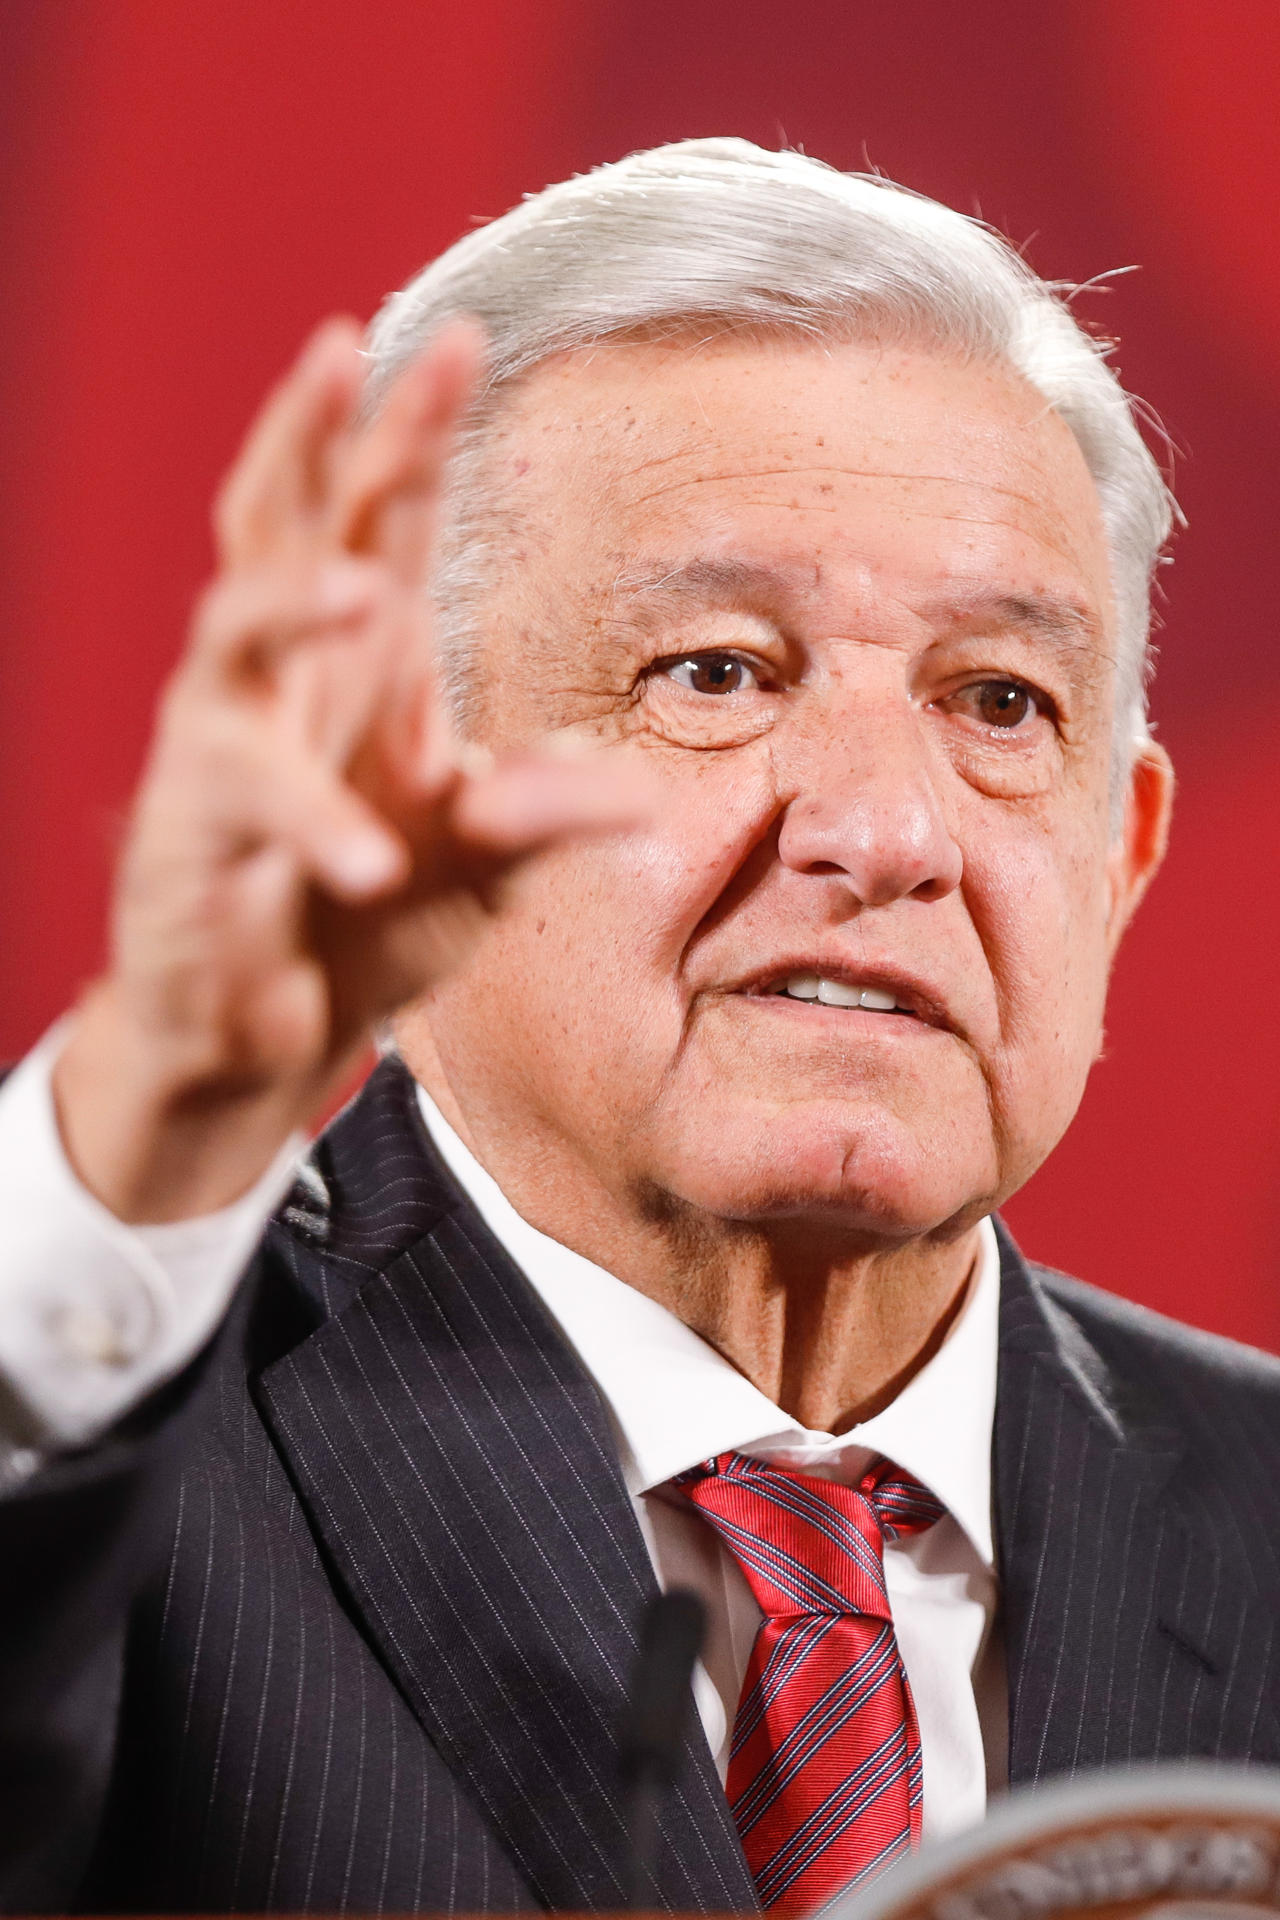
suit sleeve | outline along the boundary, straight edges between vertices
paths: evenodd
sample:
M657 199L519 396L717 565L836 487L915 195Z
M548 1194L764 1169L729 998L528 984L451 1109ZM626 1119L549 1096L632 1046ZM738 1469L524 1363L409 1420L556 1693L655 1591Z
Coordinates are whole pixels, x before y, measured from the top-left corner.
M221 1354L238 1349L255 1281L252 1272L214 1340L189 1366L92 1447L47 1461L0 1500L0 1913L70 1912L96 1844L114 1764L131 1610L138 1593L156 1578L173 1531L179 1476L191 1448L199 1444L205 1401Z
M125 1228L81 1188L61 1148L49 1087L57 1030L0 1087L0 1912L70 1911L94 1846L112 1776L131 1610L137 1593L155 1575L172 1529L178 1472L199 1431L204 1385L217 1352L238 1339L237 1283L294 1163L293 1144L244 1202L204 1220L141 1230Z

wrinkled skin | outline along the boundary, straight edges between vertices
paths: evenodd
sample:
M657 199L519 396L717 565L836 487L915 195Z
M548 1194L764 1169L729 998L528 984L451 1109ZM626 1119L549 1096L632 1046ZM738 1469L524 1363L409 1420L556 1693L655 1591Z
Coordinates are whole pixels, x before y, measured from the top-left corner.
M524 866L467 963L400 1018L404 1054L521 1211L537 1225L668 1303L809 1424L833 1426L882 1402L939 1338L973 1264L975 1223L1030 1176L1070 1123L1099 1044L1109 962L1162 851L1172 782L1163 752L1148 744L1134 758L1119 835L1109 812L1116 637L1097 493L1070 430L1009 371L901 347L710 344L626 344L542 367L510 403L490 471L508 526L472 662L482 742L503 753L544 734L655 770L663 796L657 819L626 836L564 842ZM888 989L909 1011L875 1012L793 1002L774 990L802 970Z
M365 367L356 323L340 318L321 325L258 413L214 505L217 570L194 613L189 642L166 688L119 858L112 903L108 967L80 998L54 1066L53 1091L63 1145L82 1182L116 1217L133 1222L179 1221L215 1211L248 1191L293 1133L315 1121L366 1052L371 1027L462 962L504 877L547 843L648 818L648 797L628 789L624 762L609 771L527 753L503 761L459 748L437 687L430 596L438 502L458 419L472 388L482 340L468 322L444 328L396 380L375 419L363 418Z

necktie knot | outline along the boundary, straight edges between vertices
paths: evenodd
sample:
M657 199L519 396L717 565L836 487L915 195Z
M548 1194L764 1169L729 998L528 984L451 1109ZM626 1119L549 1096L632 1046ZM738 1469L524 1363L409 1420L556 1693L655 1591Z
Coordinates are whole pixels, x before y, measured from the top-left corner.
M922 1486L884 1459L876 1460L854 1488L796 1473L730 1451L707 1461L672 1482L717 1530L749 1583L764 1617L750 1656L737 1714L726 1784L729 1800L762 1905L793 1913L813 1912L842 1888L874 1875L918 1840L923 1787L919 1732L888 1605L883 1564L884 1542L926 1529L943 1508Z
M889 1620L883 1564L883 1545L931 1526L942 1513L942 1506L923 1486L883 1457L873 1462L856 1486L846 1486L731 1452L718 1455L677 1478L673 1483L715 1528L738 1563L766 1617L853 1613Z

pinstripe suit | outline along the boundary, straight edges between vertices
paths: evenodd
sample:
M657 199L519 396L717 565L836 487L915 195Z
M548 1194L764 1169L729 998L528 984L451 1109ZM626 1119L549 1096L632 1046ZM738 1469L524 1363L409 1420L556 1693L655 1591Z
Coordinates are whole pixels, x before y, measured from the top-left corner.
M595 1391L525 1282L431 1154L404 1069L388 1061L326 1136L267 1238L233 1316L212 1351L105 1447L51 1469L0 1507L0 1832L6 1908L379 1910L613 1906L620 1902L622 1839L613 1747L639 1611L654 1581ZM1280 1761L1273 1655L1280 1577L1280 1363L1185 1330L1025 1263L1005 1241L995 1480L1014 1783L1125 1758L1208 1754ZM667 1824L661 1888L671 1906L710 1911L752 1905L752 1888L705 1742L692 1730Z

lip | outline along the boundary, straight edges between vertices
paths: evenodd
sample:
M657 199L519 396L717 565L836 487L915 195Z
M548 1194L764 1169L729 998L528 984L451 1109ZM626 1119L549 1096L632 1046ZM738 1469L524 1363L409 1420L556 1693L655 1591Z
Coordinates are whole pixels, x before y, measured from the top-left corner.
M866 1014L872 1010L829 1008L818 1002L791 1001L780 991L788 979L800 973L810 973L854 987L872 987L892 995L899 1007L925 1025L956 1033L960 1025L939 986L916 972L897 965L815 955L811 953L774 960L729 987L729 993L842 1016L852 1012ZM886 1019L902 1018L902 1011L875 1016Z

